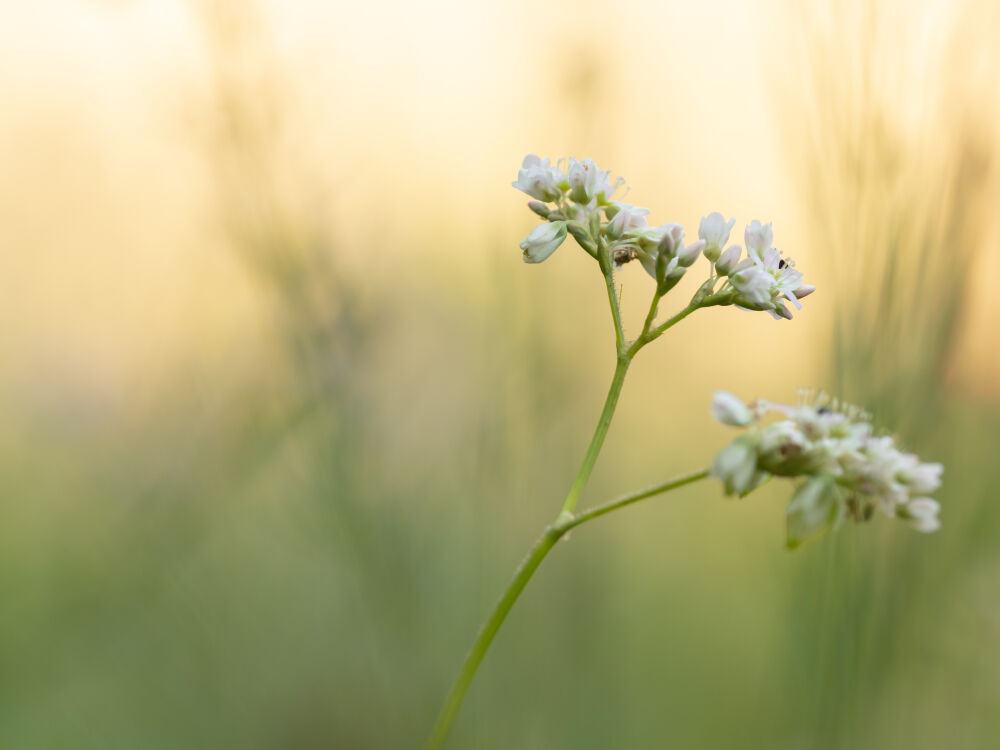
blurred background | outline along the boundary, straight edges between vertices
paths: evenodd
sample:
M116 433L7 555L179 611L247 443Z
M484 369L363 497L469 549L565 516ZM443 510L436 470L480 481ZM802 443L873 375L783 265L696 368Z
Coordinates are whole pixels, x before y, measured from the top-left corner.
M511 185L523 154L588 157L624 176L654 222L681 221L693 237L700 216L716 209L738 221L773 220L776 242L819 288L792 323L720 308L699 313L637 359L583 506L706 465L730 434L707 416L714 389L790 401L799 385L823 387L868 407L916 453L946 463L941 532L928 538L881 517L789 554L782 543L787 487L774 486L734 503L707 482L581 528L542 567L489 652L453 730L452 748L984 748L1000 737L1000 462L1000 355L997 338L1000 10L989 0L841 2L522 2L39 0L0 9L0 409L0 746L7 748L418 748L478 626L540 528L553 517L584 452L613 368L613 340L601 279L589 258L569 243L542 266L524 266L517 243L536 223ZM637 330L651 288L635 263L621 271L627 327ZM664 313L684 306L690 283L663 302Z

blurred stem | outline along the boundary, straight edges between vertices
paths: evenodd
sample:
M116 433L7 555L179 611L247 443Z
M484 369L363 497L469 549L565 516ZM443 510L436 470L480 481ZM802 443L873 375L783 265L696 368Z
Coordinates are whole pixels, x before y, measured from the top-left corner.
M708 476L706 470L668 481L662 484L633 493L583 512L575 517L572 513L561 512L556 522L546 528L517 569L511 582L503 593L491 614L481 628L470 650L438 716L425 750L439 750L444 744L454 719L475 674L495 636L517 599L544 559L557 543L570 529L644 499L691 484Z
M513 579L502 595L490 616L482 626L445 701L426 746L427 750L436 750L442 747L466 692L481 662L501 625L520 594L544 558L565 532L549 527L537 541L516 571Z

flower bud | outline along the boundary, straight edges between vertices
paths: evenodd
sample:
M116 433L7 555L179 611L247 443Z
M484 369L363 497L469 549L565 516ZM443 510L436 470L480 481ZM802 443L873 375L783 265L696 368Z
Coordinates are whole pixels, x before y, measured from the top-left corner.
M678 247L682 245L684 234L683 228L678 224L674 223L670 223L662 226L663 234L658 246L659 253L668 257L673 257L676 253Z
M591 236L585 227L577 222L568 222L567 229L570 235L574 237L580 246L589 251L593 251L594 246L594 242Z
M685 268L691 266L698 258L706 246L705 240L699 240L691 244L678 250L677 256L679 264Z
M729 238L735 219L731 219L727 222L722 214L718 212L713 212L700 220L698 235L700 239L705 241L705 255L712 262L716 261Z
M804 285L794 290L793 294L796 298L800 300L805 297L813 293L816 289L816 287L812 285Z
M538 201L530 201L528 204L529 209L544 219L548 219L551 211L550 207L546 204Z
M791 321L793 317L791 312L782 302L775 302L773 310L770 311L772 316L777 320L783 318Z
M911 492L921 495L934 492L941 486L941 475L944 467L939 463L920 463L911 453L904 458L908 459L897 473L898 480L907 486Z
M599 171L594 161L590 159L579 161L570 158L570 166L568 172L571 199L580 204L588 204L595 196L599 176Z
M716 455L708 475L723 482L726 494L736 494L744 495L758 485L762 479L757 469L756 445L750 436L741 436L733 441Z
M714 417L721 423L732 426L745 426L754 421L754 415L744 402L730 392L719 391L714 394L711 410Z
M716 271L721 275L726 276L730 275L735 268L739 261L742 249L739 245L733 245L723 252L715 262Z
M797 488L786 510L787 526L787 547L796 548L804 542L823 534L835 525L842 507L838 500L838 496L835 484L832 478L826 475L818 475L808 479Z
M754 220L745 228L745 242L747 249L748 256L760 260L763 256L765 252L771 248L773 241L773 232L771 224L762 225L759 220Z
M528 263L540 263L549 257L563 242L567 233L567 221L557 221L539 225L535 227L525 240L520 243L520 247L523 251L524 261Z

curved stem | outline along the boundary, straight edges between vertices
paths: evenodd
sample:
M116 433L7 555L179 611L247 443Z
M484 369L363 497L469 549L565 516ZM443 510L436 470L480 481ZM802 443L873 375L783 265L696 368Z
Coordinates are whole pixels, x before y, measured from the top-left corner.
M442 746L466 692L488 648L513 605L544 558L566 531L549 527L537 541L516 571L512 581L502 595L490 616L482 626L445 701L426 746L426 750L436 750Z
M623 496L615 500L580 513L574 517L559 524L558 528L567 531L579 525L652 496L682 487L708 477L708 469L695 473L654 486L638 492Z
M577 516L562 513L558 522L545 530L516 571L512 580L479 632L445 701L426 746L426 750L439 750L446 739L452 723L473 678L495 636L517 599L544 559L557 543L570 529L646 498L685 486L708 476L708 471L701 471L622 497L584 512Z
M606 436L622 389L627 371L631 361L630 356L619 356L610 388L598 423L582 463L561 509L561 514L572 513L589 478Z

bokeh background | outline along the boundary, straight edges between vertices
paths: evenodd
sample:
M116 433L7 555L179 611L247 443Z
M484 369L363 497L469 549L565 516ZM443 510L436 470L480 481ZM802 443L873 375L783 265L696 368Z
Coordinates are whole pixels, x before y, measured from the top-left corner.
M941 532L928 538L881 518L790 554L783 547L784 486L733 503L706 483L578 529L541 568L489 653L456 723L451 748L984 748L1000 737L1000 461L1000 355L998 351L1000 10L989 0L838 2L524 2L36 0L0 8L0 743L2 748L417 748L478 626L536 533L555 513L585 448L613 367L613 341L601 280L589 258L569 243L542 266L524 266L516 244L536 222L510 185L523 154L590 156L630 180L630 199L690 228L708 211L774 221L777 243L819 288L792 323L722 308L698 313L637 359L584 505L705 465L730 434L706 413L714 389L790 401L799 385L821 386L867 406L921 456L946 463ZM621 272L628 325L635 331L651 289L640 268ZM682 308L689 286L679 287L663 306Z

